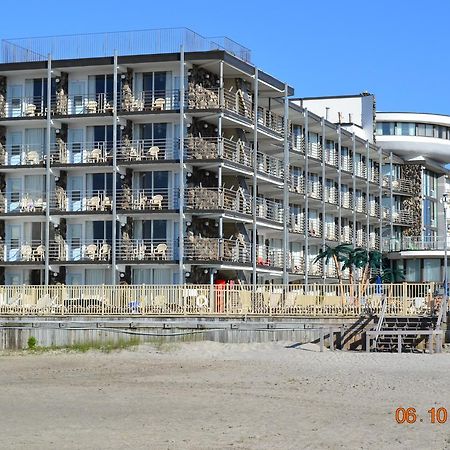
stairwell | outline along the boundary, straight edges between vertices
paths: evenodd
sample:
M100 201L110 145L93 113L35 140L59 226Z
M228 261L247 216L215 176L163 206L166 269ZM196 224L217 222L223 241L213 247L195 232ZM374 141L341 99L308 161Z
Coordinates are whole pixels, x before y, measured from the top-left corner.
M382 331L401 331L410 332L413 334L401 336L401 352L416 352L425 350L426 338L420 331L427 331L436 329L437 317L426 316L424 317L385 317L382 322L379 328L380 334L375 342L374 350L380 352L398 352L398 335L383 335ZM381 317L375 319L375 323L379 323Z

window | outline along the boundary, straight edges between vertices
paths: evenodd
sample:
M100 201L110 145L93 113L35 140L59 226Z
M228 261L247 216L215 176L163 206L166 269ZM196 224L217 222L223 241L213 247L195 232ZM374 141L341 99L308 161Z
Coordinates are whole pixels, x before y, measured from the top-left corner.
M382 135L394 135L394 125L396 124L389 122L383 122L382 124L381 122L381 127Z
M396 128L396 135L410 136L414 136L415 134L415 124L413 123L397 123Z
M424 259L423 280L427 282L436 281L440 281L440 271L441 263L440 259Z

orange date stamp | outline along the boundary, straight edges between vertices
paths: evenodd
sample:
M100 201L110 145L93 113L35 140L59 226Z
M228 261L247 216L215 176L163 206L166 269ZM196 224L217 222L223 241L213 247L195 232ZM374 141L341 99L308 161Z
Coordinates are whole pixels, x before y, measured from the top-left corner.
M400 407L395 410L395 419L398 424L413 424L417 422L424 422L424 418L419 418L416 408L412 407L404 408ZM439 408L432 407L427 411L428 415L428 422L432 424L443 424L447 422L448 416L448 410L444 407L437 407Z

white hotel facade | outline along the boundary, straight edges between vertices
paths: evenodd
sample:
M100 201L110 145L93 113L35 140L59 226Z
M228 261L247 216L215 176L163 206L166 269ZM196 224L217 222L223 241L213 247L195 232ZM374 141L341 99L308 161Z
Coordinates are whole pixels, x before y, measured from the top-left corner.
M385 114L375 143L375 106L373 95L319 99L295 99L293 88L252 65L249 50L225 38L212 40L183 29L68 37L43 38L3 42L3 62L0 66L0 197L0 284L161 284L235 282L335 282L334 267L313 262L321 247L343 243L379 250L388 238L390 256L409 273L412 269L404 252L405 237L416 226L414 186L408 178L409 152L389 146L399 135L382 132L391 119ZM432 152L419 162L425 186L429 171L445 170ZM424 211L422 228L439 235L439 226Z

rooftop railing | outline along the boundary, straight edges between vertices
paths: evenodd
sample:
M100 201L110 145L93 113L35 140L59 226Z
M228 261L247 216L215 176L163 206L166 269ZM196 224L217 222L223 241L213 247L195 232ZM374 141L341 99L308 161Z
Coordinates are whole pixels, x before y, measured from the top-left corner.
M445 236L405 236L401 238L403 239L387 238L383 240L383 251L389 252L390 251L434 251L438 250L443 251L445 247ZM450 248L450 238L448 238L447 244Z
M251 62L251 50L225 37L205 37L187 28L166 28L145 30L56 36L10 39L2 41L2 62L7 63L35 61L41 61L46 59L50 52L53 60L58 60L101 57L111 57L116 51L118 56L175 53L179 52L182 45L185 52L190 52L216 50L224 50L247 62Z

